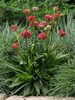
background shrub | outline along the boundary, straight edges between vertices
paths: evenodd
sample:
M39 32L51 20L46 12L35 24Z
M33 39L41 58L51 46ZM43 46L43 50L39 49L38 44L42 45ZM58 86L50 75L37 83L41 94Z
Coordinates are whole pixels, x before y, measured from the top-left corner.
M6 21L8 20L11 24L13 21L17 21L22 22L24 18L24 14L22 12L23 9L26 8L31 8L33 6L40 6L38 7L43 8L42 12L40 13L40 17L43 13L47 13L47 12L51 13L51 9L50 11L51 7L52 7L56 5L58 5L58 6L60 10L60 12L61 10L63 14L67 14L65 13L67 12L69 8L74 8L74 4L69 4L71 5L68 4L69 0L38 0L40 1L34 0L26 0L28 1L24 0L7 0L9 1L5 0L1 0L0 3L0 24L1 24Z

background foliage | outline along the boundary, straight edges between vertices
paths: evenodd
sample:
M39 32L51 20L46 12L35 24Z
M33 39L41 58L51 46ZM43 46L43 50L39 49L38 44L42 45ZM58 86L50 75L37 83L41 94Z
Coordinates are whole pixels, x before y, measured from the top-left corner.
M41 14L48 12L50 13L51 11L51 7L52 7L56 5L58 5L58 6L60 10L60 12L61 10L63 14L67 14L65 13L69 10L67 9L73 9L75 7L74 3L75 5L75 2L71 0L72 1L68 0L0 0L0 24L1 24L7 20L11 23L14 21L12 20L22 22L24 18L24 16L22 12L23 9L26 8L31 8L32 6L36 6L36 5L41 8L43 8L42 12L39 14L43 15Z

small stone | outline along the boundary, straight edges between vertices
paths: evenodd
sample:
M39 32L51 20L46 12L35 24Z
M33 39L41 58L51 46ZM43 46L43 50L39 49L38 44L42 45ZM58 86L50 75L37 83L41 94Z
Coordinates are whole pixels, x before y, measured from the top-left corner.
M4 94L0 94L0 100L6 100L6 95Z
M12 96L6 99L7 100L26 100L25 97L21 96Z

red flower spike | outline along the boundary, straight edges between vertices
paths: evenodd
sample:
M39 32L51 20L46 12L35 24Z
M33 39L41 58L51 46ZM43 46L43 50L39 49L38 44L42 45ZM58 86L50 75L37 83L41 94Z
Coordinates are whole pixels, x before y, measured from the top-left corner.
M9 28L13 31L17 31L18 30L18 26L17 25L13 25Z
M38 26L39 24L39 22L38 21L34 21L34 26Z
M30 22L29 25L31 27L40 25L39 24L39 22L37 21L32 21L34 22Z
M62 29L58 31L58 34L62 37L66 36L68 34L63 30Z
M47 20L48 20L52 21L53 19L53 15L47 14L47 16L46 14L44 18Z
M32 16L27 17L27 19L29 22L34 21L36 17L31 15Z
M17 49L19 45L18 42L16 42L12 44L12 48Z
M20 36L24 38L30 38L31 36L31 32L27 30L24 30L24 31L20 33Z
M42 33L38 34L37 38L38 36L38 39L43 40L46 38L46 33L44 32L40 32Z

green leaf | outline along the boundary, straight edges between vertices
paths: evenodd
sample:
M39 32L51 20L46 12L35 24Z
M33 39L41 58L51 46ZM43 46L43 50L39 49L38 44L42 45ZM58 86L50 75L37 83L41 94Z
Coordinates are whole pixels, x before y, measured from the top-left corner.
M15 78L14 82L9 86L11 88L17 86L18 86L24 82L18 78Z
M30 86L26 86L24 89L23 96L28 96L30 93Z
M11 94L13 95L20 91L21 89L25 87L26 84L23 85L19 87L19 88L12 91Z
M59 53L56 57L56 61L61 60L62 60L67 57L69 56L69 54L65 54Z
M15 75L23 80L28 81L29 81L33 79L33 75L28 74L30 73L25 72L23 73L18 73Z
M28 68L30 73L32 73L33 69L33 63L29 57L28 58Z
M39 96L40 93L40 86L38 82L38 81L34 83L34 86L36 91Z
M43 55L37 55L34 60L35 61L36 61L41 58L45 56Z
M11 64L6 64L7 67L16 72L16 71L19 72L24 73L24 71L23 71L17 66L15 66Z

